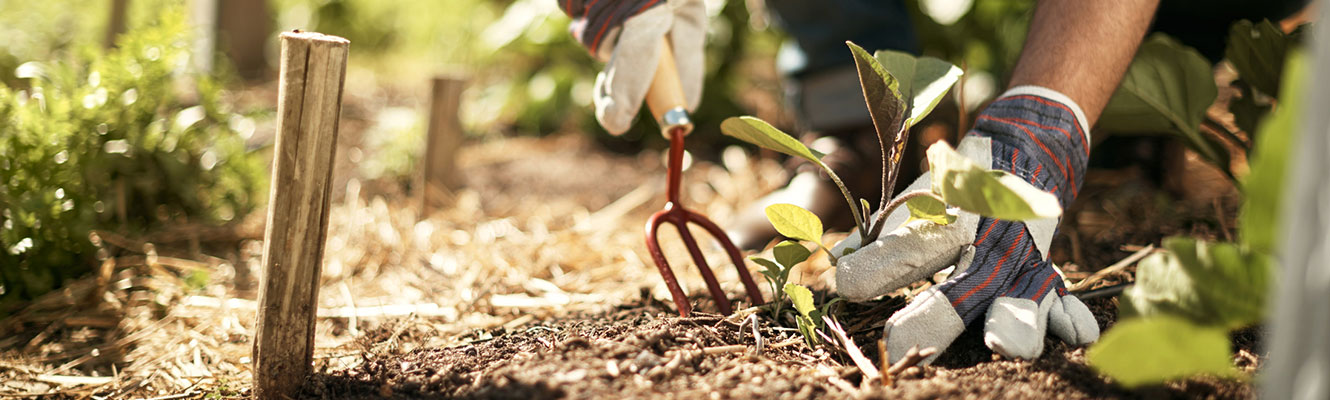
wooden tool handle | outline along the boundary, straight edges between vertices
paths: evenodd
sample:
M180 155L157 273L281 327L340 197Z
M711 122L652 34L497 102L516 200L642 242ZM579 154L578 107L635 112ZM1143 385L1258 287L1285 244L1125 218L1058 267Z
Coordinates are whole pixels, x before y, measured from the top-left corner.
M663 131L667 131L673 128L684 127L686 135L692 126L688 119L686 113L686 99L683 92L673 52L669 43L668 39L662 39L661 53L659 62L646 96L646 101L653 117L657 123L661 125ZM682 121L678 115L671 115L667 122L667 113L674 111L682 114Z

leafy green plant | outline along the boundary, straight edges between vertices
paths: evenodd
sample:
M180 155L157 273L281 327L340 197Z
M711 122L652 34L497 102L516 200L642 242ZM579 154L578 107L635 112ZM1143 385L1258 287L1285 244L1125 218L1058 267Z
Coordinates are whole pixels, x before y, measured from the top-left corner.
M0 307L37 296L88 270L93 249L88 236L91 229L138 231L186 220L198 223L223 222L242 215L262 200L259 195L266 177L259 159L246 150L242 136L232 126L244 126L245 118L229 112L221 103L218 83L189 71L188 30L181 9L171 8L155 22L121 37L118 49L104 52L90 46L50 61L28 61L17 68L16 75L27 83L23 88L0 87L0 152L0 301Z
M1153 35L1142 44L1119 88L1110 101L1097 125L1099 130L1121 134L1172 134L1209 162L1217 166L1234 181L1240 180L1230 169L1231 160L1247 157L1252 149L1259 121L1269 114L1281 92L1279 85L1285 59L1301 38L1301 30L1286 35L1277 24L1268 21L1258 22L1240 21L1231 26L1225 57L1239 75L1232 85L1240 94L1227 102L1239 132L1234 132L1207 115L1207 110L1216 99L1218 92L1214 77L1214 66L1195 50L1162 33Z
M798 240L809 241L825 250L821 242L823 234L821 221L805 209L789 204L774 204L764 209L768 219L781 234L796 240L786 240L776 245L772 251L775 260L755 256L748 258L766 269L759 272L767 279L775 299L769 306L773 318L778 321L781 319L785 297L789 297L797 314L795 318L796 325L810 347L821 343L820 336L815 332L825 328L822 316L829 315L830 307L840 301L839 297L827 302L820 308L815 306L813 296L810 290L803 286L788 282L789 275L795 266L806 261L813 253Z
M823 169L841 191L855 220L862 244L878 236L884 228L886 216L901 205L908 205L913 218L926 219L940 223L950 223L955 217L947 212L948 205L989 217L1013 220L1026 220L1059 216L1061 209L1055 197L1004 171L988 170L970 161L942 142L932 145L927 153L932 174L932 188L903 194L893 200L891 190L883 190L876 218L870 222L871 208L867 200L855 198L834 171L821 160L825 155L810 149L790 136L759 119L751 117L735 117L722 122L722 131L726 134L771 150L807 160ZM855 59L864 95L877 132L883 156L882 188L894 188L899 163L910 128L930 112L962 73L960 69L944 61L927 57L916 58L908 54L891 51L880 51L871 56L859 46L847 42ZM780 211L771 221L784 236L813 242L825 249L821 242L821 223L809 212ZM828 254L834 265L840 255Z
M764 258L757 256L750 256L749 259L755 263L764 267L763 271L759 271L767 280L772 294L776 297L771 304L771 313L774 318L779 318L784 304L783 289L787 284L789 276L795 265L804 262L812 254L809 250L797 242L788 240L777 244L773 250L774 260Z
M1227 332L1261 322L1277 265L1273 254L1278 238L1282 188L1286 185L1287 159L1296 137L1295 121L1304 111L1301 103L1307 60L1295 51L1286 64L1281 92L1287 97L1260 126L1253 157L1251 173L1244 183L1245 199L1236 243L1211 243L1187 237L1167 237L1162 244L1168 252L1151 255L1138 263L1136 284L1124 293L1121 303L1121 322L1107 333L1086 353L1090 364L1103 373L1113 377L1124 386L1133 387L1204 374L1226 377L1242 377L1232 366Z

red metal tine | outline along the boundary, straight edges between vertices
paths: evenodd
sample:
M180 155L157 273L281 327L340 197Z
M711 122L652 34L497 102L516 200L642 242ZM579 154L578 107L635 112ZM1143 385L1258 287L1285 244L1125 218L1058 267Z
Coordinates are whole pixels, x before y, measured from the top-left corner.
M682 170L683 145L685 129L677 128L669 131L671 142L668 174L667 203L664 209L652 215L645 227L648 250L661 273L681 315L685 317L691 314L692 308L678 282L659 246L658 232L661 224L668 223L675 226L689 251L692 259L699 268L711 294L721 312L727 315L732 314L732 308L728 298L720 286L695 240L687 226L690 222L702 226L713 238L721 243L735 265L751 301L755 304L764 303L760 292L747 270L738 250L719 227L704 216L690 211L683 207L680 198L680 185Z
M748 270L744 266L746 265L739 249L729 239L727 234L717 225L701 214L689 212L690 222L699 225L709 233L713 238L719 242L726 251L733 263L737 266L740 279L743 284L751 302L755 305L766 304L759 289Z
M690 213L685 209L680 208L680 212L684 217L684 223L674 222L682 240L685 244L694 262L698 267L706 283L711 295L716 303L721 313L728 315L732 313L732 309L728 297L720 286L713 272L710 268L701 250L687 227L687 220Z
M648 220L646 224L646 244L651 255L663 278L681 316L687 317L691 314L692 308L678 282L659 246L659 242L656 233L660 226L669 216L672 203L666 205L667 209L654 213Z

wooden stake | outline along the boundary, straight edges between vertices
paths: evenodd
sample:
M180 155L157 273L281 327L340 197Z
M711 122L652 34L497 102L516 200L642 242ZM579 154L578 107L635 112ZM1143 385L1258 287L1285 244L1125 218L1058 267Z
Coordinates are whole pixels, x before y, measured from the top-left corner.
M269 68L266 47L273 28L271 13L268 0L216 0L216 19L215 46L228 58L240 77L249 80L259 80L268 77Z
M126 18L128 6L128 0L112 0L111 3L106 34L104 38L104 48L109 49L115 47L115 42L119 35L125 32L127 23Z
M460 176L457 170L457 155L463 136L459 115L461 96L466 83L465 79L455 76L439 76L432 79L432 84L426 152L424 161L423 210L427 215L434 207L440 206L450 189L455 189L460 182Z
M349 41L317 33L296 31L281 34L281 70L278 98L278 120L265 239L254 352L254 392L257 398L295 398L311 368L321 262L327 227L332 172Z

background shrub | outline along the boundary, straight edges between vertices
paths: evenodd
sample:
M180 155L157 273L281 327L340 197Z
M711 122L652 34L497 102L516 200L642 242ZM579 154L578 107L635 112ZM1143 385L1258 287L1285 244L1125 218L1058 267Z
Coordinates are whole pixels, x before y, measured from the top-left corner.
M106 51L86 45L43 61L26 61L12 72L19 83L0 85L0 180L0 308L39 295L89 270L92 249L88 236L92 228L134 233L183 221L211 223L224 222L245 214L259 203L266 175L259 159L245 150L243 138L230 126L244 119L231 113L219 101L221 89L213 79L191 72L187 30L180 8L170 8L159 17L121 37L117 49Z

